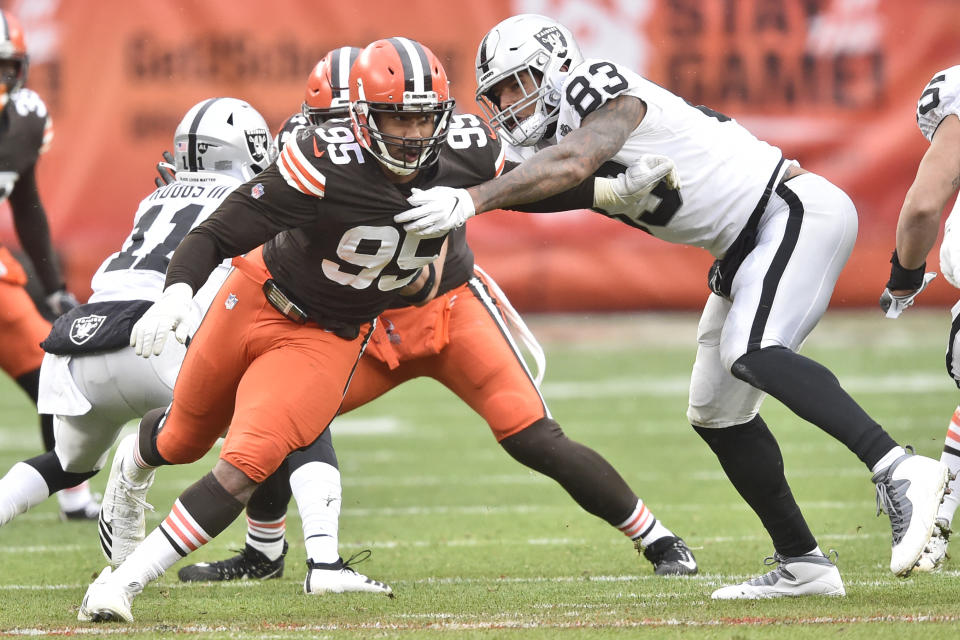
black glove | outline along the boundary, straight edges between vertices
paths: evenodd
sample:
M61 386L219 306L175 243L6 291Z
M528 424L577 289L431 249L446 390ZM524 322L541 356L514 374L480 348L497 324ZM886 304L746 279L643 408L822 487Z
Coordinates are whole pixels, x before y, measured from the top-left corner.
M158 188L171 184L175 179L175 160L172 154L165 149L162 153L164 160L156 165L156 169L160 177L155 178L155 183Z

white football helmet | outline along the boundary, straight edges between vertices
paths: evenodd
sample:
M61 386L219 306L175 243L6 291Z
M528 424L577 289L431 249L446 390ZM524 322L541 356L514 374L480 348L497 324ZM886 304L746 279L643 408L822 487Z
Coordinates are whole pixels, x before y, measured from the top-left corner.
M532 146L541 140L557 119L561 97L560 90L566 74L583 60L579 47L568 29L553 19L535 14L522 14L506 19L489 31L480 43L476 59L477 101L493 127L497 129L510 144L522 146ZM490 90L499 83L512 78L523 91L523 98L501 110L498 97ZM526 116L520 114L533 104L537 104L534 112ZM531 91L526 91L527 86L536 87Z
M261 114L245 101L227 97L206 99L190 108L178 126L174 138L174 151L176 170L189 172L208 171L229 175L245 182L262 171L277 158L277 153L268 126Z

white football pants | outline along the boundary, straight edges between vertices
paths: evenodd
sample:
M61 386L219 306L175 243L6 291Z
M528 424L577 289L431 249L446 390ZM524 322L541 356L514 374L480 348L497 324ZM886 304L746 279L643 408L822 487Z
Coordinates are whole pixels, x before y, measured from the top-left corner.
M140 419L147 411L170 404L175 380L186 351L185 347L176 341L171 331L161 355L141 358L129 347L106 353L68 357L69 374L79 391L92 407L80 415L66 415L74 412L65 407L65 413L54 413L55 452L64 470L73 474L101 469L106 462L108 453L124 425L131 420ZM46 358L53 358L48 353L42 367L51 366ZM45 377L41 374L41 387Z
M687 416L694 427L723 428L746 423L756 415L765 396L763 392L733 376L730 371L734 362L748 351L777 345L797 351L827 309L836 282L852 250L856 238L858 225L856 208L844 192L820 176L808 172L781 184L771 196L758 227L756 246L742 263L732 283L730 300L714 294L709 296L698 326L698 351L691 378Z

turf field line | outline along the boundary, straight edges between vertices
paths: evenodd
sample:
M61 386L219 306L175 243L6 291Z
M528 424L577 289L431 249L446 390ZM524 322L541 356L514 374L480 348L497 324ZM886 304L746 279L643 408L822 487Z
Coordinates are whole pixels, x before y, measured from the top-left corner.
M668 584L672 581L691 582L714 585L734 582L756 577L756 573L738 574L701 573L694 576L665 577L648 574L638 575L590 575L510 577L501 576L491 577L469 577L421 578L413 580L390 580L392 586L412 585L443 586L452 585L470 585L491 586L499 584L537 584L558 582L567 583L612 583L651 582ZM164 582L157 586L163 589L234 588L258 588L263 582L252 580L219 582ZM54 591L87 589L89 582L68 584L44 584L40 585L22 584L0 585L0 591ZM904 588L911 588L913 579L899 579L892 576L884 579L866 579L844 578L844 584L848 587L889 587L900 584ZM953 579L960 578L960 570L944 570L935 574ZM650 594L642 593L635 596L648 598Z
M74 635L105 636L155 632L164 634L230 633L232 637L264 638L263 632L291 632L378 631L472 631L502 629L585 629L663 627L760 627L770 625L826 626L844 624L885 623L951 623L960 621L960 615L900 615L866 616L773 617L761 616L739 617L722 617L700 620L686 620L674 618L654 618L559 622L551 621L532 621L507 617L520 614L506 614L495 619L463 619L467 616L438 613L431 614L431 622L412 622L402 623L370 622L323 624L261 623L258 630L252 632L248 626L232 625L216 625L76 626L51 629L23 628L0 632L0 636L23 636Z
M554 538L478 539L473 538L434 540L363 540L353 541L342 546L349 548L364 549L430 548L445 547L449 548L497 546L507 545L516 546L526 545L531 546L622 546L630 542L618 536L612 536L605 540L581 538L558 537ZM92 539L90 545L0 546L0 553L15 554L85 552L95 547L95 543ZM693 550L704 550L704 544L739 544L765 541L769 539L762 535L749 535L745 536L733 536L693 537L689 539ZM819 534L819 539L837 541L860 540L875 538L887 539L891 535L886 532L863 532L844 534ZM218 549L234 546L234 542L226 540L221 543L215 543L210 549Z

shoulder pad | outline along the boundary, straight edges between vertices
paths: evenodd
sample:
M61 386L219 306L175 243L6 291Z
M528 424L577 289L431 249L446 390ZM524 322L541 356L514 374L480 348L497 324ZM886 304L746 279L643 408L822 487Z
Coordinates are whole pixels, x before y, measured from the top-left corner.
M960 64L941 71L934 75L923 91L918 101L916 115L918 126L925 137L930 141L942 120L951 114L960 116Z

